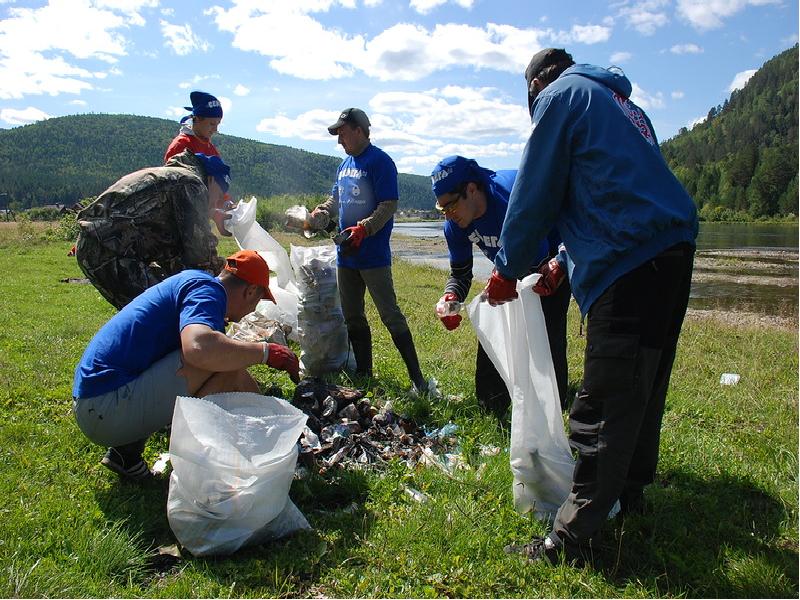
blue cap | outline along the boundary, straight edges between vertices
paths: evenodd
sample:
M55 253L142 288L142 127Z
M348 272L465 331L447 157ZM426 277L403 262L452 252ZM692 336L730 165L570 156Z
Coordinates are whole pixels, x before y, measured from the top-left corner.
M481 167L475 160L466 158L462 156L454 155L442 159L433 170L431 176L432 190L435 197L451 192L464 182L480 182L487 186L495 172Z
M196 153L195 156L199 158L205 170L207 176L212 176L216 181L224 193L227 193L230 185L230 167L226 164L217 156L211 156L201 153Z
M223 118L223 112L221 104L217 98L210 94L200 91L192 91L190 94L191 107L185 107L183 108L191 112L192 116L214 118Z

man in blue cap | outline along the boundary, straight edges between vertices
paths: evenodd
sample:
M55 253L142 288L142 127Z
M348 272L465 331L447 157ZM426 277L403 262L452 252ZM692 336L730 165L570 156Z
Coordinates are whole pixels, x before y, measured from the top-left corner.
M465 301L473 279L473 244L478 247L489 260L493 261L500 247L500 234L506 214L508 198L517 175L516 170L493 171L480 167L476 161L459 156L450 156L439 162L431 174L432 188L436 200L436 209L445 216L444 234L448 245L451 271L440 302ZM566 269L556 256L560 240L557 230L553 230L538 246L530 258L529 271L533 270L549 263L552 258L555 262L534 288L540 295L561 404L565 408L568 382L566 352L566 317L570 299L570 288L565 276ZM476 361L475 392L479 405L502 419L512 403L506 385L479 342ZM459 314L440 316L441 321L449 331L458 327L462 319Z
M359 374L372 375L371 331L366 317L364 299L368 289L378 312L405 364L414 388L419 392L428 392L428 385L423 376L407 320L398 306L392 278L390 240L399 193L396 166L389 156L370 142L370 122L365 112L357 108L348 108L341 112L337 121L327 128L329 133L337 136L347 156L339 166L330 197L314 209L309 218L309 224L315 229L324 229L338 212L340 228L347 239L337 247L337 277L342 309Z
M75 252L79 266L89 280L111 304L120 309L146 289L172 275L188 268L198 269L216 275L223 266L223 259L217 255L217 237L212 233L208 218L214 220L220 235L230 235L225 228L224 196L230 184L230 169L219 157L193 153L187 150L170 158L165 166L143 169L122 177L76 216L81 227Z
M528 258L553 225L559 229L571 260L569 276L573 294L587 322L583 383L570 411L570 443L577 456L572 490L558 512L549 535L524 546L529 559L557 562L562 553L569 562L587 557L611 508L619 498L622 514L645 509L643 488L654 481L658 457L661 422L678 339L688 302L698 224L695 204L663 160L651 121L630 99L632 84L621 72L575 63L564 49L547 48L534 54L525 72L532 127L509 202L493 273L484 292L491 305L516 299L516 278L529 268Z
M219 152L211 141L211 137L216 133L223 116L223 110L220 101L212 95L201 91L193 91L190 95L191 107L183 107L192 113L182 118L180 122L181 126L179 133L171 142L164 156L165 163L173 156L188 149L195 153L200 153L210 156L219 156ZM191 125L186 123L191 119Z

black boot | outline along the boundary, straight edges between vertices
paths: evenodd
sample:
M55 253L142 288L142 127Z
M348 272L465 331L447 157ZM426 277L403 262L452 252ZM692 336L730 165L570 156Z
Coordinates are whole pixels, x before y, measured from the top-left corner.
M369 328L364 329L356 329L348 330L348 335L353 351L356 363L356 374L361 375L372 376L372 360L371 333Z
M400 354L407 368L412 383L419 392L423 392L427 391L427 384L422 374L417 355L410 330L400 334L392 334L392 339Z

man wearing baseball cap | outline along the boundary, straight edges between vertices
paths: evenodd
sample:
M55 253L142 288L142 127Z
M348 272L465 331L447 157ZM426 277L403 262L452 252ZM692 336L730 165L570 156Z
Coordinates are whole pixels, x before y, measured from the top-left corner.
M299 363L294 353L285 346L264 342L245 342L231 339L225 335L226 322L239 320L251 312L262 299L275 302L269 287L269 267L261 255L251 250L242 250L226 258L224 267L217 277L198 270L185 270L144 291L105 324L91 340L76 368L73 387L73 409L79 429L92 441L108 449L100 463L126 479L143 480L151 475L142 455L148 436L171 423L176 396L202 397L214 393L239 391L260 393L258 385L246 368L261 363L287 372L293 381L299 381Z
M482 167L474 160L459 156L449 156L438 163L431 174L432 190L436 200L436 208L445 217L444 232L448 247L451 271L441 302L457 301L463 302L467 296L473 279L473 245L478 247L489 260L493 261L499 249L499 239L506 213L508 198L517 175L517 170L501 170L496 172ZM558 256L560 236L554 228L530 257L530 270L545 267L554 259L555 265L547 269L533 289L541 296L541 302L562 410L566 407L568 379L566 349L566 320L570 297L569 283L566 279L566 259ZM480 405L500 419L504 417L511 404L507 386L478 341L475 377L475 394ZM462 319L460 314L439 316L446 329L452 330L458 327Z
M355 359L357 374L372 375L371 331L366 317L364 300L366 289L370 293L380 316L403 360L414 388L419 392L428 392L428 385L422 373L411 333L404 315L398 306L392 278L390 240L399 193L396 166L388 155L370 142L370 121L362 109L348 108L341 112L337 121L327 128L330 135L336 135L347 156L340 164L331 194L325 202L316 207L308 219L313 229L324 229L338 212L339 226L347 240L337 247L337 277L342 309Z
M184 269L201 269L215 276L222 267L223 259L217 255L217 238L212 231L209 218L214 222L220 235L230 236L225 227L225 196L230 184L230 168L217 156L211 156L186 150L168 159L167 165L142 169L126 175L113 184L77 215L80 231L76 247L76 257L81 270L102 295L119 310L147 288Z
M570 444L577 456L572 489L557 513L551 532L544 538L534 538L523 550L532 561L579 561L591 554L601 527L617 499L623 514L646 511L644 488L654 481L658 459L660 430L670 376L689 295L698 223L695 204L664 161L649 117L630 100L632 84L620 71L576 63L563 49L547 48L534 54L525 73L532 127L509 201L493 273L484 291L491 305L516 299L516 279L529 268L528 257L553 226L558 227L571 260L569 276L572 292L587 323L583 382L570 411Z

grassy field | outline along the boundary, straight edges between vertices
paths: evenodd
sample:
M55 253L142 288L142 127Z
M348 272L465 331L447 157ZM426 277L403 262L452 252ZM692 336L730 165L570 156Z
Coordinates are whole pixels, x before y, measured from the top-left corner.
M447 401L409 399L406 371L370 303L376 366L375 380L356 382L428 424L458 423L461 449L472 468L450 476L434 469L409 470L397 463L381 473L346 472L294 482L291 495L315 529L293 538L245 550L227 558L197 559L187 556L166 570L154 558L155 548L176 543L166 520L167 479L140 486L123 483L98 463L104 450L85 440L71 414L72 371L90 337L114 312L91 285L60 282L82 276L74 259L65 255L71 243L57 240L50 227L0 227L0 402L0 488L5 499L0 508L0 597L19 597L798 597L798 342L796 332L730 326L715 321L691 320L684 329L665 414L658 481L646 491L651 513L607 525L602 552L588 567L525 565L518 557L504 555L503 546L546 532L545 525L513 512L507 451L485 458L478 450L483 443L508 448L508 433L478 411L473 395L474 334L468 326L447 333L432 314L446 276L441 271L397 262L393 270L400 303L409 319L426 376L436 376ZM577 386L581 378L583 339L580 334L576 307L570 313L569 356L571 385ZM289 379L261 367L252 370L262 384L278 384L288 397L293 389ZM150 441L146 455L151 461L169 445L161 434ZM732 387L719 386L721 372L741 373L741 383ZM403 491L406 486L425 492L431 500L418 504ZM226 240L222 252L234 249Z

